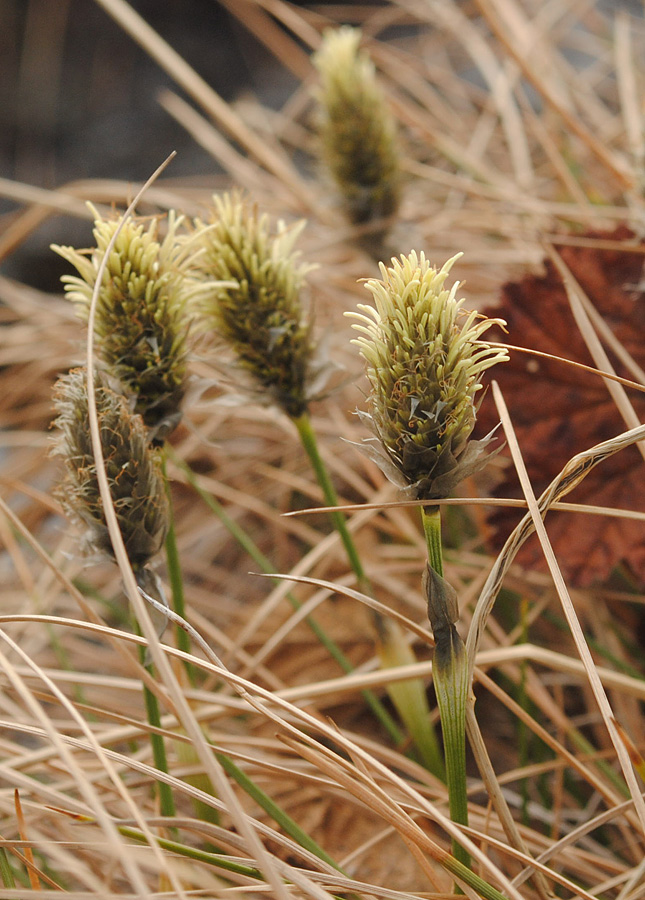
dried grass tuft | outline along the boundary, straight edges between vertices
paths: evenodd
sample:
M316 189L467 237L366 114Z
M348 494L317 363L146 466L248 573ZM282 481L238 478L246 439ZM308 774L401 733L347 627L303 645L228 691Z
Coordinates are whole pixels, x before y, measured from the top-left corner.
M375 263L361 250L360 230L347 225L315 160L311 92L315 76L310 60L324 28L341 21L360 25L404 141L402 207L387 237L392 255L417 249L440 261L465 250L459 273L472 307L494 307L502 283L540 265L545 247L621 221L642 234L644 21L621 12L613 23L600 3L422 0L299 9L279 0L224 4L301 82L280 110L267 110L254 98L227 105L121 0L98 2L169 73L191 102L168 90L160 101L228 173L221 184L236 184L271 216L309 220L299 244L304 259L319 266L309 276L318 332L327 334L330 356L345 368L329 395L312 409L323 453L345 503L371 506L351 513L350 526L382 607L405 624L420 661L407 670L379 671L366 606L354 590L338 540L324 515L282 516L322 503L291 422L274 410L223 401L210 342L203 339L193 354L185 419L173 436L172 493L189 620L221 658L220 667L193 646L197 685L188 682L170 629L161 641L145 629L159 675L155 681L139 664L128 605L116 566L90 563L78 555L79 538L52 498L57 466L49 456L52 385L58 375L84 358L84 333L68 301L0 277L0 421L4 427L0 475L0 576L4 594L0 625L0 843L19 878L16 897L64 888L71 897L230 896L440 898L451 892L452 877L438 865L456 828L448 821L446 787L390 742L364 706L364 688L386 698L387 681L416 675L431 683L432 644L421 593L424 540L414 513L391 502L398 496L376 467L339 438L360 442L366 435L352 409L363 404L361 366L344 313L366 297L359 279L376 275ZM610 583L581 591L561 580L548 547L548 522L541 539L555 577L502 562L503 588L482 632L484 603L474 618L476 703L471 724L469 848L476 871L509 898L563 896L629 898L642 892L645 809L633 764L643 772L642 589L618 571ZM0 193L23 204L0 239L0 257L18 253L38 226L56 213L85 217L82 200L125 208L132 190L125 183L85 181L48 192L0 180ZM458 591L464 638L493 565L481 508L464 500L446 510L446 576ZM212 748L227 756L326 850L342 871L297 845L224 771ZM139 212L204 212L213 188L161 179L147 191ZM158 696L171 773L163 776L152 765L141 680ZM266 579L195 489L195 484L249 534L284 579ZM356 667L343 675L302 620L312 613ZM171 785L178 810L174 821L159 818L153 786L162 777ZM171 841L241 863L237 872L219 870L206 855L188 859ZM542 530L529 483L524 483L533 526ZM637 747L629 759L616 720ZM218 813L197 820L195 799ZM569 510L572 529L584 528L585 515ZM285 599L289 591L304 605L298 612ZM632 424L624 392L616 399ZM583 328L598 333L592 314Z

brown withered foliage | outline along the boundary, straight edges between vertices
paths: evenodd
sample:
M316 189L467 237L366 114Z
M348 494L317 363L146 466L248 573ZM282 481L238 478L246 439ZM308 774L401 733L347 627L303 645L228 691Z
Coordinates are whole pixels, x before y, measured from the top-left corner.
M536 495L541 492L574 454L627 429L601 378L562 363L514 352L510 362L496 370ZM562 246L559 254L620 343L640 366L645 367L645 295L643 241L622 225L613 232L588 232L589 246ZM614 568L622 563L637 581L645 584L645 526L641 523L623 519L551 511L547 519L548 532L563 571L574 585L586 586L606 580ZM545 275L530 275L504 285L499 315L508 321L508 342L592 365L592 358L576 325L561 278L550 261L545 261ZM642 510L645 506L643 459L634 447L612 457L589 474L568 499L608 507ZM516 510L500 508L490 513L493 544L499 548L520 517ZM522 497L514 467L509 466L494 492L501 497ZM533 536L517 558L525 566L543 568L541 546ZM480 410L480 424L485 428L494 426L497 414L489 396ZM632 390L628 394L641 420L645 420L645 396ZM624 248L602 249L601 242L620 241ZM618 374L631 377L610 354Z

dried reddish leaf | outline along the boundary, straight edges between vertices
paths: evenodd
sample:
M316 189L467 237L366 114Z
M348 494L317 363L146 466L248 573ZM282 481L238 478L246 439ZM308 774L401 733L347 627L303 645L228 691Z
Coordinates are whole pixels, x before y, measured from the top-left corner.
M512 352L511 361L495 370L512 418L534 490L539 495L573 455L627 429L600 378L560 363ZM559 252L578 282L620 342L641 367L645 368L645 293L642 285L644 256L632 248L644 245L624 226L611 233L588 233L585 238L624 242L626 250L564 245ZM547 520L548 533L566 577L581 587L606 579L615 566L623 561L640 582L645 583L645 524L633 521L550 511ZM507 320L509 342L588 364L594 364L574 321L561 279L548 260L544 276L528 275L504 286L501 308L495 312ZM605 506L641 510L645 509L643 460L636 449L628 447L594 469L568 499ZM519 519L515 511L498 509L489 516L494 544L499 548ZM531 537L517 559L526 566L541 568L543 556L535 536ZM498 496L522 497L515 470L510 466L503 481L495 488ZM489 396L479 411L483 428L493 427L498 417ZM645 396L635 391L628 392L641 421L645 412ZM611 358L618 374L630 376Z

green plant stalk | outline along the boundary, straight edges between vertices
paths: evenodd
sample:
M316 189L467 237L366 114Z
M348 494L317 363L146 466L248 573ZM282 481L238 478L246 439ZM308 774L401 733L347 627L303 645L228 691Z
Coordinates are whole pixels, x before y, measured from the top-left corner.
M412 739L421 759L428 769L438 777L443 778L444 767L441 760L437 738L430 716L424 685L422 679L411 679L398 685L388 687L388 691ZM338 497L328 472L320 455L309 415L305 412L292 420L296 426L304 449L310 460L327 506L338 506ZM400 650L404 642L397 624L375 612L373 617L379 641L379 655L384 668L410 663L409 651L402 656ZM372 595L371 588L354 542L347 527L345 517L341 511L333 510L330 516L344 546L350 565L356 576L359 590Z
M159 837L155 839L159 846L182 857L205 863L221 869L253 878L259 881L264 881L263 876L259 869L236 862L225 856L200 849L178 842ZM467 884L485 900L507 900L504 894L467 868L450 854L446 854L443 858L438 860L444 869ZM117 826L119 833L139 843L148 844L148 840L145 834L129 826ZM92 821L88 816L85 821Z
M169 774L166 751L163 736L153 730L149 735L155 767L161 772ZM143 683L143 689L145 706L148 722L153 729L161 729L161 716L157 696ZM170 785L160 780L158 784L160 812L162 816L170 818L176 815L175 804ZM144 664L146 651L144 647L139 647L140 661ZM153 665L146 665L146 669L149 673L153 673ZM140 633L138 626L136 630Z
M299 844L340 871L342 871L332 858L301 828L225 754L217 753L217 758L224 769L238 784L269 815ZM170 447L167 452L172 456L173 460L184 472L190 484L213 512L217 515L228 530L261 568L268 574L276 574L270 562L246 533L226 512L219 502L200 487L194 474L186 463L175 456ZM351 672L353 667L342 652L310 616L306 620L316 635L345 672ZM370 692L362 692L367 696L387 714L377 697ZM402 742L402 737L395 723L392 722L397 742ZM291 597L292 605L298 610L301 605L295 598ZM212 809L208 816L199 816L204 820L213 822ZM209 779L206 792L213 794Z
M425 691L421 692L417 688L418 680L411 679L389 685L388 691L398 709L405 709L412 725L416 726L418 733L410 731L415 737L415 747L424 766L444 782L446 778L445 764L435 730L429 717L428 706ZM411 665L418 661L405 638L401 629L390 629L388 635L380 641L379 657L383 668L392 668L403 665ZM427 722L427 732L421 735L418 723Z
M15 888L15 881L14 874L9 861L7 852L4 847L0 847L0 877L2 880L3 886L7 888Z
M441 529L441 510L439 506L421 508L423 526L427 547L429 564L436 573L443 577L443 559Z
M433 664L433 677L442 726L450 813L451 820L457 824L468 825L468 811L466 777L466 744L465 725L468 690L467 673L467 658L464 644L454 627L446 633L435 634L436 643ZM454 856L466 866L470 865L470 854L453 837L452 848Z
M449 608L449 595L438 592L437 605L434 609L429 597L429 615L435 639L435 651L433 663L433 675L442 728L451 821L468 826L468 807L466 769L466 706L468 697L467 658L465 647L454 623L458 616L455 597L455 609ZM429 564L447 590L443 577L440 507L435 506L428 509L422 508L422 517L428 552ZM466 866L470 866L470 855L454 838L452 844L454 857Z
M186 463L178 458L169 450L174 463L183 470L188 481L204 502L218 517L222 523L241 546L264 572L270 575L277 574L271 563L247 534L226 512L224 508L215 498L200 487L194 474ZM364 700L397 747L404 742L404 736L377 696L371 691L366 690L361 692ZM322 645L345 673L353 672L353 666L337 644L326 633L313 617L307 616L304 621ZM302 604L289 592L287 599L294 609L299 610Z
M454 876L460 879L480 895L485 900L508 900L508 898L498 890L472 871L469 867L455 857L448 855L441 863L444 868Z
M263 881L263 876L259 869L236 862L224 855L203 850L178 842L159 837L155 837L156 842L161 848L177 854L182 857L209 864L221 869ZM128 826L117 826L119 833L124 836L143 844L149 844L148 839L144 833ZM88 816L87 821L91 821Z
M316 437L312 427L309 415L306 411L301 416L292 419L297 429L301 442L310 461L326 502L327 506L338 506L338 497L326 467L319 452ZM339 535L351 567L357 578L359 589L369 594L370 586L357 550L347 526L344 514L337 510L332 510L329 514L333 524Z
M235 780L248 796L255 800L258 804L281 828L288 835L301 846L340 872L344 872L341 868L312 838L236 765L230 757L221 753L216 753L217 759L227 774Z
M167 455L164 450L162 461L162 471L166 495L168 499L168 529L165 541L165 548L169 582L171 587L172 607L177 614L185 619L185 603L182 572L177 544L172 498L167 471ZM175 630L178 649L188 653L191 649L189 635L178 625ZM196 675L194 668L189 662L185 662L185 669L191 685L195 687Z

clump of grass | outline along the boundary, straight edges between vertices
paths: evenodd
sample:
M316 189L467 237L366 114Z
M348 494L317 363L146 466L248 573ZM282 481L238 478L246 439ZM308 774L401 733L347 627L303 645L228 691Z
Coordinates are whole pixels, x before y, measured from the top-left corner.
M316 326L329 325L331 354L351 360L349 381L314 407L318 442L355 501L380 507L350 512L356 546L374 594L421 644L432 643L423 606L430 599L438 670L442 646L458 654L453 634L468 631L471 723L470 742L483 781L470 780L468 832L450 823L448 789L392 742L365 712L364 689L381 699L408 670L379 670L372 639L355 607L375 598L347 587L323 519L283 518L279 512L321 501L286 435L293 419L258 412L251 402L216 405L192 393L169 460L186 464L201 495L216 498L240 536L251 536L275 571L297 578L298 611L283 615L284 584L250 577L251 564L173 466L172 493L189 618L229 663L223 666L156 641L154 676L132 667L139 636L101 621L97 612L122 603L113 565L101 566L71 582L79 563L47 493L50 463L43 460L53 383L79 337L65 301L1 279L3 344L0 401L3 430L0 533L4 604L0 633L3 704L1 822L0 878L7 896L59 888L84 896L270 893L281 900L296 896L446 896L455 877L473 895L521 900L558 895L614 899L636 895L642 880L643 803L638 786L618 772L614 718L642 769L642 654L638 645L640 585L622 568L610 584L578 590L564 617L555 606L554 580L512 564L515 549L536 524L527 516L498 561L488 556L479 508L462 497L448 545L430 516L442 493L425 502L415 491L455 485L451 456L463 464L473 435L459 454L425 455L436 477L424 480L414 447L381 449L386 466L404 462L413 504L428 503L427 541L406 511L384 504L393 494L378 470L336 441L339 434L360 442L366 423L351 417L358 373L340 314L360 301L356 280L370 275L364 255L328 217L321 190L287 160L316 152L302 113L314 75L303 46L319 47L319 30L348 13L341 5L325 7L325 18L290 7L279 28L261 3L228 4L305 83L280 111L224 103L122 3L104 2L204 111L208 121L167 91L163 106L195 134L270 218L309 219L298 240L305 258L320 265L305 276L316 301ZM396 231L432 261L450 259L462 247L470 300L477 309L494 299L502 282L542 260L544 234L598 248L601 242L580 235L623 218L638 232L643 130L636 62L644 52L638 21L622 15L609 23L606 4L560 15L555 3L548 29L517 0L511 0L502 19L494 5L466 5L448 0L426 5L362 4L357 14L405 137L407 192ZM52 209L84 211L78 192L122 205L129 190L119 182L68 186L48 195L4 182L0 191L30 206L14 214L0 237L0 256L21 245ZM572 461L551 494L538 502L541 515L598 461L643 436L629 432ZM210 193L176 183L146 195L155 212L174 206L192 218ZM313 614L347 656L352 672L342 674L300 621ZM266 791L329 855L322 858L270 804L239 787L246 776ZM571 507L552 513L583 529L592 513L612 531L619 510ZM159 726L147 724L139 683L142 676L160 703ZM147 747L151 732L168 741L167 773ZM175 797L177 815L158 816L161 780ZM398 423L433 441L408 407ZM448 851L453 836L472 856L469 870ZM212 374L204 354L186 362L192 372ZM541 380L545 363L527 358L527 378ZM424 659L410 671L425 684L431 666ZM433 553L443 566L443 581L425 564ZM186 659L195 668L197 688L182 676ZM230 367L233 380L252 379L248 369ZM218 756L235 761L218 780ZM467 478L454 491L470 495L476 486ZM195 799L212 811L191 816ZM479 487L505 462L497 457ZM533 876L538 856L545 882ZM103 386L120 393L115 377ZM581 654L588 640L595 658ZM503 602L492 605L503 582Z

